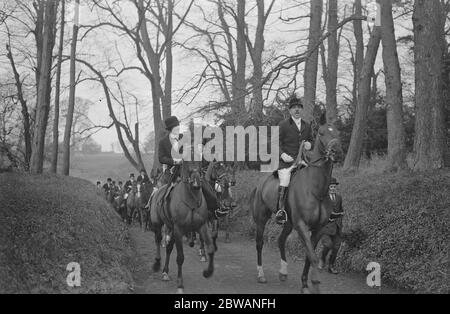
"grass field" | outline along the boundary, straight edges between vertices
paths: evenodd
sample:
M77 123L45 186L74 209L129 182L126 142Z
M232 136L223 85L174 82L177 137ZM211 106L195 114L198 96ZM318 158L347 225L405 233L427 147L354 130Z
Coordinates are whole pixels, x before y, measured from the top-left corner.
M135 168L133 168L126 158L122 154L108 153L101 153L99 154L77 154L72 158L71 165L70 175L84 179L94 183L97 181L106 182L107 178L111 178L115 181L121 181L125 182L128 178L130 173L135 173L137 178L138 172ZM147 170L150 171L153 160L153 155L144 155L143 157Z
M127 230L114 210L94 192L94 185L84 180L68 177L49 175L35 176L16 173L2 173L0 179L0 293L129 293L128 287L133 284L129 268L133 253L129 243ZM69 288L66 281L69 272L66 268L70 262L79 262L81 269L81 288Z

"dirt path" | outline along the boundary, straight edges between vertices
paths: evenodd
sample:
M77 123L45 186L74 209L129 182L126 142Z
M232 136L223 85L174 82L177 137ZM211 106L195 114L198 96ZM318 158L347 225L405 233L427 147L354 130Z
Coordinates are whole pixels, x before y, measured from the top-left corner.
M219 250L215 256L215 272L211 279L202 278L202 270L206 267L206 263L201 263L198 254L198 246L191 248L184 244L185 261L183 266L185 293L208 294L214 293L233 294L284 294L300 292L300 275L303 262L288 256L289 268L289 279L285 282L280 282L278 278L278 272L280 260L278 251L265 245L263 253L264 272L269 283L259 284L256 280L256 251L254 242L242 237L234 236L231 243L224 243L222 234L218 241ZM144 233L136 228L131 228L130 233L137 252L137 259L134 272L134 278L136 283L135 292L140 293L170 294L176 292L176 248L172 254L169 270L172 280L168 282L161 281L161 273L153 273L151 268L154 258L155 247L153 233L148 232ZM320 275L322 293L350 293L355 294L364 293L398 293L398 291L384 287L380 289L372 289L367 286L365 277L361 275L344 274L332 275L322 271ZM162 249L162 258L164 263L165 249Z

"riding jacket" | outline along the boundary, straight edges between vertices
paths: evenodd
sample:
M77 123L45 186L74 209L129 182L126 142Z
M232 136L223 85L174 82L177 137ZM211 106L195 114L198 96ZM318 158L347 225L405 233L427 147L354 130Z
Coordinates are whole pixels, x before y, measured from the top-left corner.
M303 120L301 120L301 126L300 131L292 118L292 117L284 120L279 123L279 143L280 147L279 151L280 155L279 169L289 168L294 162L287 163L282 160L281 155L285 153L290 156L295 160L297 157L301 142L304 141L308 141L312 142L312 132L310 124Z

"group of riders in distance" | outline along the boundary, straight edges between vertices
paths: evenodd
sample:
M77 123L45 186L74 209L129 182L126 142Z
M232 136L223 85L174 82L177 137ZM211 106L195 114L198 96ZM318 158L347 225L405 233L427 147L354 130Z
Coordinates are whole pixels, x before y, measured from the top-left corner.
M262 283L267 282L262 265L262 254L264 229L271 216L275 213L275 221L283 227L278 242L281 259L279 277L281 281L287 280L288 271L285 250L286 239L295 228L306 249L306 258L302 276L302 292L319 292L318 268L324 268L329 254L328 269L329 273L337 273L334 264L341 242L342 234L342 199L336 190L338 183L332 176L333 164L342 160L343 155L338 132L333 125L327 123L325 112L321 117L315 139L310 124L303 120L303 105L301 99L293 95L288 101L290 117L279 123L280 160L278 169L257 184L250 197L250 211L256 226L257 272L257 282ZM177 250L177 263L178 267L177 282L178 292L183 292L184 288L182 270L184 260L183 245L183 237L188 236L192 247L195 234L199 234L202 260L208 262L207 267L203 272L205 278L212 276L214 269L214 255L217 250L218 221L237 206L233 199L232 188L236 184L234 163L226 162L216 162L196 161L173 158L173 152L182 153L180 121L174 116L165 120L167 133L159 142L159 160L163 168L148 176L143 169L137 179L132 174L123 187L120 181L117 186L110 178L103 187L97 181L97 188L103 191L105 196L128 224L132 223L134 218L138 216L140 227L155 233L156 254L153 269L156 273L161 267L161 245L166 247L166 255L162 275L162 280L169 280L169 259L174 246ZM314 250L322 237L324 249L319 257ZM311 280L311 286L307 281L309 276Z

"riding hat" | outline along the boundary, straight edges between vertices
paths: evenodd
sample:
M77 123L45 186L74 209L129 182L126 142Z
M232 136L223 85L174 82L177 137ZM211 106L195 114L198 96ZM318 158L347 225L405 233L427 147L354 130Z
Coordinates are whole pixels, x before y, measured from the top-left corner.
M338 185L339 183L336 178L332 177L330 183L330 185Z
M295 94L291 96L288 101L288 108L290 109L295 106L299 106L299 107L303 108L303 104L301 99L299 98L295 95Z
M167 130L170 131L175 127L180 125L180 123L177 117L173 116L171 116L165 120L165 125Z
M108 182L113 180L110 178L107 179Z
M131 172L130 177L135 177L134 173L132 173Z

